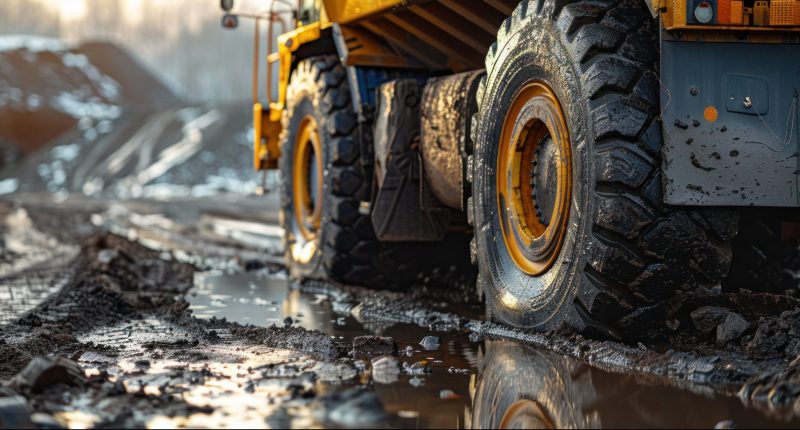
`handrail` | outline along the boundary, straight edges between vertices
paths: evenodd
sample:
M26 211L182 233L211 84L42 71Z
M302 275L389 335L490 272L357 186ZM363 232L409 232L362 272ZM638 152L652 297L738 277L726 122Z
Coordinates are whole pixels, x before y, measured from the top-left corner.
M258 14L240 13L235 13L239 17L255 19L253 54L252 97L253 104L259 103L259 92L258 77L260 69L260 26L261 20L268 20L268 28L267 37L268 39L267 50L266 98L268 105L273 102L272 85L271 86L273 76L272 65L280 59L276 52L273 52L274 26L276 22L281 24L281 32L285 33L289 26L281 15L289 13L294 14L295 12L292 4L287 0L273 0L269 10ZM275 12L275 4L287 5L290 9Z

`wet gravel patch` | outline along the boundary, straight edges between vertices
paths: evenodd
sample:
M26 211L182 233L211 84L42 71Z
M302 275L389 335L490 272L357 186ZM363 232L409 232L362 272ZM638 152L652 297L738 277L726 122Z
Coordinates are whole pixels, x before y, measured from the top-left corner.
M6 397L20 395L26 399L28 409L56 420L63 425L114 426L141 426L155 419L169 419L172 424L198 425L196 413L214 415L216 408L201 401L210 397L202 394L203 389L213 391L220 402L232 401L222 388L232 383L250 386L241 396L263 384L283 394L267 396L274 404L301 399L318 402L325 408L340 407L339 403L353 399L320 401L314 386L318 374L310 370L320 362L335 362L353 347L333 339L328 335L294 326L255 327L214 318L206 320L194 318L183 296L192 287L195 268L113 234L101 234L83 241L78 257L72 265L74 274L62 290L0 329L0 378L5 380ZM87 378L68 382L58 379L36 382L30 367L46 356L64 358L54 367L65 366ZM368 415L383 416L373 400L361 405L367 415L352 411L324 412L308 417L309 423L330 420L340 422ZM275 410L253 406L261 422ZM196 401L186 401L187 392L192 392Z

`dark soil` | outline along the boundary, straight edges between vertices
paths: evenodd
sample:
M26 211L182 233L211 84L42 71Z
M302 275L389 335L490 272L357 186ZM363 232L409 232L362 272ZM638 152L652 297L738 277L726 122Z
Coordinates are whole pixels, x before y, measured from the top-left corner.
M748 357L752 359L784 358L793 359L797 352L788 351L771 345L785 346L789 341L789 332L794 333L792 326L799 330L798 321L787 321L782 315L800 309L800 300L785 296L763 293L753 293L746 291L717 294L709 290L701 290L680 295L672 299L644 309L625 318L622 325L626 335L634 344L641 342L651 347L665 351L670 349L710 354L745 351ZM749 323L749 327L740 336L723 343L718 343L717 330L725 321L725 314L735 313ZM722 320L703 322L701 313L705 308L716 308L721 314Z
M89 352L111 357L119 355L127 346L109 341L109 345L78 342L78 337L88 332L126 322L158 319L170 323L184 334L175 333L174 340L144 342L141 346L155 356L179 356L193 362L208 358L195 352L207 345L229 344L245 348L249 345L296 350L322 360L332 360L344 356L351 346L338 344L327 335L297 327L264 327L244 326L221 319L201 320L193 317L187 303L181 297L192 285L195 268L113 234L99 234L84 240L72 281L60 292L0 331L0 379L8 380L6 396L16 392L27 397L33 411L52 412L66 390L74 396L89 395L96 397L121 396L128 399L121 403L114 422L101 425L142 425L134 420L133 412L188 415L197 411L168 394L179 388L165 388L160 396L127 391L109 379L109 375L102 372L80 383L65 384L57 379L32 391L14 380L25 379L23 370L39 356L81 357Z

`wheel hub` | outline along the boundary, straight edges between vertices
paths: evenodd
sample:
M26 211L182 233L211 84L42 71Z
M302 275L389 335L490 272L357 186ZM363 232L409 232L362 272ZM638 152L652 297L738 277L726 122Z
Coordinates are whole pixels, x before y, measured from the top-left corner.
M549 227L550 219L557 202L558 170L557 166L559 154L558 148L554 144L550 135L548 133L537 145L537 149L534 154L532 162L532 174L530 180L531 192L531 196L536 214L541 224Z
M497 178L497 204L506 248L517 266L527 274L540 275L550 268L558 256L566 231L572 191L571 158L571 148L565 118L558 99L553 91L545 84L536 82L525 86L515 98L504 121L498 155Z

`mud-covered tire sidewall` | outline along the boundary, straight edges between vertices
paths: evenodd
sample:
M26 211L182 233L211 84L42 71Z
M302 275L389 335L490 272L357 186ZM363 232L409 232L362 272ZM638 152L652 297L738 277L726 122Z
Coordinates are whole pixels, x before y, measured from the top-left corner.
M554 328L563 321L561 309L575 294L575 277L579 276L578 263L582 258L579 244L587 242L591 224L585 215L591 211L591 202L586 185L593 176L586 143L587 115L577 84L579 79L560 41L547 27L551 22L543 20L520 28L498 48L496 55L504 60L496 63L494 68L488 70L484 97L479 104L477 142L481 142L475 149L474 195L476 212L475 216L478 248L485 251L478 254L480 271L490 277L485 294L488 308L492 309L492 317L517 326L528 327ZM484 143L499 142L505 116L516 94L528 84L535 81L544 82L555 92L561 104L567 122L572 151L572 168L573 182L571 208L561 252L550 270L540 277L529 276L514 263L505 245L496 199L498 145ZM535 50L517 49L525 45L540 47Z

